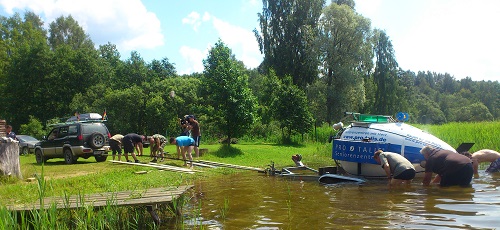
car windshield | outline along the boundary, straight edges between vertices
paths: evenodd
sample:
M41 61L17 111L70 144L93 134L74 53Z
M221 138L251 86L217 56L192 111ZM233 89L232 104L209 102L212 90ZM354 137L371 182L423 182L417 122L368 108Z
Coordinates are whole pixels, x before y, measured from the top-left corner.
M20 141L24 142L33 141L38 141L37 139L31 136L17 135L17 137Z
M103 123L86 123L82 125L83 127L83 132L87 134L90 134L96 132L107 135L107 130Z

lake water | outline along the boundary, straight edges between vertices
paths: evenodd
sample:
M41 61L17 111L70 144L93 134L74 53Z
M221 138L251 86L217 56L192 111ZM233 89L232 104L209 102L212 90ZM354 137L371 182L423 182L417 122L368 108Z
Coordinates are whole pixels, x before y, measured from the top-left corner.
M441 188L436 186L426 187L421 186L421 178L416 178L410 187L393 189L388 189L385 180L371 180L363 184L342 184L325 186L313 181L294 181L280 177L274 177L249 171L233 173L215 181L200 180L195 183L195 190L192 191L191 210L186 216L183 224L185 228L222 229L348 229L371 228L438 229L489 229L500 228L500 175L480 174L480 178L474 179L471 188Z

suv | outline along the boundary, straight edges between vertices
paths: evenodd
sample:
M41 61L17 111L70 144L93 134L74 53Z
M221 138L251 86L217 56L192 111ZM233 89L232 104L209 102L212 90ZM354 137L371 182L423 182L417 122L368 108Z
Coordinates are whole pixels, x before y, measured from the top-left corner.
M107 160L107 153L110 149L109 144L109 139L111 136L105 124L98 120L93 120L81 121L77 120L53 125L51 130L48 136L43 138L35 147L36 162L41 163L53 158L64 158L67 164L71 164L76 163L78 158L81 157L87 159L92 156L94 156L97 162L102 162Z

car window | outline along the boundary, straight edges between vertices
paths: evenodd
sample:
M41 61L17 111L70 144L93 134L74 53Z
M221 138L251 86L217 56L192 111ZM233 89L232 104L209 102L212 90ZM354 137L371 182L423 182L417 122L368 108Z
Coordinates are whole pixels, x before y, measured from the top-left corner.
M67 136L68 134L68 126L62 126L64 127L60 127L59 131L58 138L62 138Z
M77 135L78 133L78 126L74 125L70 125L72 126L69 126L68 133L68 135Z
M47 139L49 140L53 140L53 139L57 138L58 134L58 132L59 128L54 128L50 133Z
M31 136L22 136L18 135L17 138L24 142L31 141L38 141L37 139Z
M92 134L92 133L96 132L104 134L107 134L107 129L104 124L100 123L84 123L86 124L82 124L82 133L88 134Z

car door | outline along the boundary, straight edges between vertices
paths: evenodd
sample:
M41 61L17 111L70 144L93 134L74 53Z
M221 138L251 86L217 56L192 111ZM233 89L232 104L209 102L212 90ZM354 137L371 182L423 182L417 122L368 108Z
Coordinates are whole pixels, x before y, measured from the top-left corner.
M49 134L44 141L41 142L40 145L43 150L43 154L47 157L50 157L55 156L55 150L57 141L57 137L59 132L59 127L56 127L52 129Z
M54 147L55 155L58 156L63 156L63 146L68 142L67 138L69 130L69 126L61 126L58 133L57 138L54 139Z

